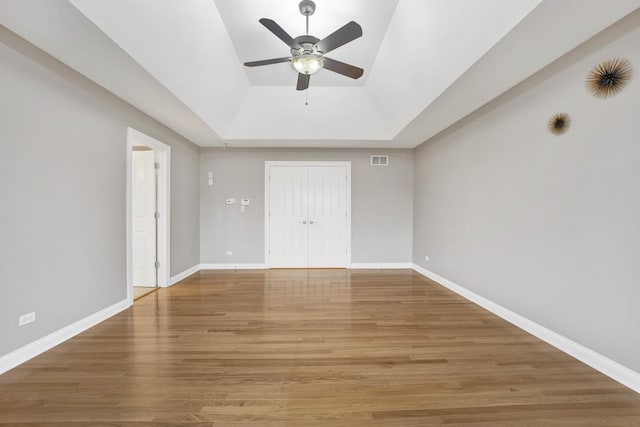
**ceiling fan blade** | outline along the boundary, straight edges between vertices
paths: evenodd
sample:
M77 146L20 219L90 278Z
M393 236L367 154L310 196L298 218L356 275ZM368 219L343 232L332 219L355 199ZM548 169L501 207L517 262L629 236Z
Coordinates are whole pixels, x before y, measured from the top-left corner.
M265 60L255 61L249 62L245 62L244 65L248 67L253 67L273 64L286 62L290 62L291 58L292 57L283 57L281 58L277 58Z
M337 73L351 78L356 79L360 78L363 74L364 70L358 67L325 57L324 58L324 68Z
M262 18L258 21L272 32L276 36L289 46L294 49L301 49L301 46L283 29L274 21L270 19L266 18Z
M317 49L325 54L345 44L362 36L362 29L360 25L353 21L349 22L328 36L316 43Z
M299 73L297 83L296 90L300 91L305 90L309 87L310 77L310 75L306 75L301 73Z

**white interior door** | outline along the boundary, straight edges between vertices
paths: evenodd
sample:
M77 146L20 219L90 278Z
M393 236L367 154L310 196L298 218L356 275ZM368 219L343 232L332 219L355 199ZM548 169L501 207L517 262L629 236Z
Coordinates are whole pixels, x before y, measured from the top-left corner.
M312 268L333 267L346 267L347 263L346 226L347 216L346 189L347 177L345 167L309 167L309 186L308 184L309 211L308 266Z
M270 225L269 229L270 239L270 261L271 267L307 268L308 212L308 167L272 167L270 171L269 183L270 187Z
M133 151L132 156L132 244L133 286L156 287L156 273L156 186L155 151Z
M270 268L303 268L346 267L348 262L348 193L347 168L343 166L271 166L268 171L268 187L269 191L268 208L268 254Z

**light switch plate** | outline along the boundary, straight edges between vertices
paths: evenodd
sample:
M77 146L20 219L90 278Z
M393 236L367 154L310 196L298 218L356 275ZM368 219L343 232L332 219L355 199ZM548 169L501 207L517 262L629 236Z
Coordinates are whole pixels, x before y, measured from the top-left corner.
M225 203L227 204L225 205L231 205L235 204L236 201L235 198L227 198Z
M250 199L246 198L241 199L241 202L240 202L242 206L249 206L250 204Z

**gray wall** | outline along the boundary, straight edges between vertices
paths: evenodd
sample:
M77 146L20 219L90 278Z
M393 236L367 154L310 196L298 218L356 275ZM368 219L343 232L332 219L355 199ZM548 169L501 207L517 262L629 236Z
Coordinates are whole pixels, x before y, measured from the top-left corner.
M126 298L125 244L125 193L126 129L130 125L172 146L171 270L173 275L199 263L199 233L198 148L0 26L0 201L0 356L5 354ZM36 312L36 322L18 328L18 316L32 311Z
M265 161L320 160L351 161L352 173L352 263L411 262L412 217L413 213L413 153L409 150L347 149L236 149L232 147L226 150L209 148L201 150L200 176L201 202L201 263L264 263L264 179ZM251 198L251 205L245 213L240 213L238 205L227 206L223 203L227 197ZM369 165L371 154L389 154L391 164L387 167L373 167ZM207 186L207 172L213 172L214 186ZM226 256L226 250L233 250L233 256Z
M428 142L416 151L415 168L414 262L497 303L636 371L640 371L640 312L638 305L640 298L640 190L640 83L637 78L640 67L640 30L636 29L603 46L602 37L581 48L582 58L570 57L572 63L554 64L559 72L524 84L527 90L516 89L457 128ZM587 72L601 61L617 57L628 57L635 68L636 77L623 92L610 100L595 99L585 91L584 80ZM548 118L559 112L568 112L573 120L566 135L554 136L545 128Z

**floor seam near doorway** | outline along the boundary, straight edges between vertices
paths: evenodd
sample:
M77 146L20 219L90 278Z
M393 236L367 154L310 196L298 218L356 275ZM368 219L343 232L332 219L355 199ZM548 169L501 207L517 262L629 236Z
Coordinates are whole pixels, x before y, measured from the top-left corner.
M138 287L134 286L133 288L134 294L134 302L158 290L160 288L158 287Z

